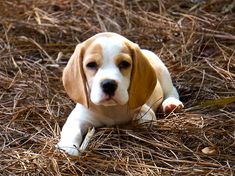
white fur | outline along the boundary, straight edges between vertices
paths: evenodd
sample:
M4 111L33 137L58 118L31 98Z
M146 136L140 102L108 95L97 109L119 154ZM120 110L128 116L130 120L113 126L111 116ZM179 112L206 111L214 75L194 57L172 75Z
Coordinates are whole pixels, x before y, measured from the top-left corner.
M130 110L127 103L129 98L128 91L131 75L123 76L119 69L115 64L114 58L119 54L123 46L122 38L121 36L114 39L99 37L94 41L94 44L100 44L102 48L103 63L93 77L87 80L90 91L89 109L78 103L69 116L61 132L61 138L57 146L60 149L71 155L79 156L79 148L82 142L84 134L85 135L89 127L100 127L106 125L108 126L126 123L134 119L140 119L140 122L143 122L156 119L154 111L146 104L139 108ZM170 108L184 107L182 103L179 99L179 95L174 87L169 73L167 69L160 59L153 53L147 50L142 50L143 54L147 56L153 64L157 73L160 84L164 94L162 106L163 110L164 111ZM105 79L110 79L115 80L118 84L117 90L111 100L105 101L107 97L100 87L100 83Z

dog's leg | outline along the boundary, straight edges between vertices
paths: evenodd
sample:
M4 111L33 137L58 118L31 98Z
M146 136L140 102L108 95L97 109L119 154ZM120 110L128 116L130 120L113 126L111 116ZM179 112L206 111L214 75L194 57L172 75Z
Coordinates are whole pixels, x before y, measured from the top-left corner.
M173 111L178 111L184 107L183 103L179 100L178 92L177 91L175 87L173 87L172 94L169 94L169 96L166 96L166 97L162 103L162 106L163 112L168 113L172 112Z
M64 151L70 155L77 156L83 151L79 150L84 150L84 146L88 145L86 144L82 144L83 138L88 131L89 127L93 127L92 122L88 120L91 119L92 114L90 113L88 109L79 104L78 103L67 119L67 120L62 129L61 133L61 137L59 143L55 146L58 148L63 151ZM87 141L84 142L87 143Z
M169 113L173 111L177 111L183 108L184 107L182 102L179 99L179 95L176 89L173 85L172 80L170 74L168 70L164 64L161 64L159 75L158 79L161 85L163 91L164 97L164 99L162 103L162 109L164 113Z
M144 54L148 57L150 62L153 66L155 70L162 89L164 95L162 104L162 108L163 112L168 113L174 110L179 110L184 107L182 102L179 100L179 96L177 91L175 87L173 85L171 77L169 72L167 68L158 56L152 52L147 50L142 50Z
M145 104L141 107L142 108L136 111L136 116L135 114L137 121L138 119L138 123L143 123L148 122L154 120L156 120L156 117L154 111L147 105Z
M70 155L74 156L78 156L80 152L79 153L79 148L81 143L83 139L83 133L82 135L81 125L78 124L76 125L70 121L67 120L61 132L61 138L59 142L56 147L61 150L69 154Z

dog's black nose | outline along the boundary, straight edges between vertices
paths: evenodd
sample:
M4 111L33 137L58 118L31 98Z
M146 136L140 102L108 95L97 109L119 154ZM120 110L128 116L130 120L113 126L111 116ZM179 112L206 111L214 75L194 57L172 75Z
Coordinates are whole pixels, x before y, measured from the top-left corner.
M116 88L117 90L117 86L118 86L116 81L114 80L108 79L106 79L101 82L101 87L104 93L108 94L109 96L113 96L115 92Z

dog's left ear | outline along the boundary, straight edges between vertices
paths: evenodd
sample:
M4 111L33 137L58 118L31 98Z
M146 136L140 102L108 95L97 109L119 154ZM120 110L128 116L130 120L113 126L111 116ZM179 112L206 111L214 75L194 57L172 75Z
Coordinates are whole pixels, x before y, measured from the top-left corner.
M88 107L88 102L86 86L86 82L85 75L83 69L83 64L82 66L84 52L83 49L82 44L78 44L74 52L68 62L66 67L64 68L62 80L63 80L63 84L66 91L70 98L75 102L83 105L87 107Z
M151 95L156 85L157 81L156 73L155 73L154 69L149 62L146 57L142 52L138 45L134 43L129 43L128 41L127 45L130 50L131 50L132 56L132 60L133 64L132 66L131 81L129 89L129 100L128 104L131 109L137 108L143 105L144 105Z

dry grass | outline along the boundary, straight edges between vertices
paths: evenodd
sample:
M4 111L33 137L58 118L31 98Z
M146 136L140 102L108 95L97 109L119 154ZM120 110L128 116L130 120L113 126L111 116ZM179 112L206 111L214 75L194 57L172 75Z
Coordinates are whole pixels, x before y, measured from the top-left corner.
M231 0L224 1L220 0L202 1L195 3L188 1L156 1L152 0L142 1L133 0L129 1L109 0L100 1L70 0L21 0L1 0L0 5L0 138L0 174L5 175L218 175L233 175L235 171L235 105L234 101L235 93L235 2ZM141 48L147 48L159 54L170 70L175 84L179 90L182 100L186 107L183 112L166 116L158 114L159 119L151 124L133 125L126 127L119 127L96 129L96 133L86 151L78 158L72 158L55 150L54 145L58 142L59 132L67 116L74 105L65 93L61 81L61 73L76 44L101 31L111 31L119 33L140 44ZM203 151L207 149L213 154Z

